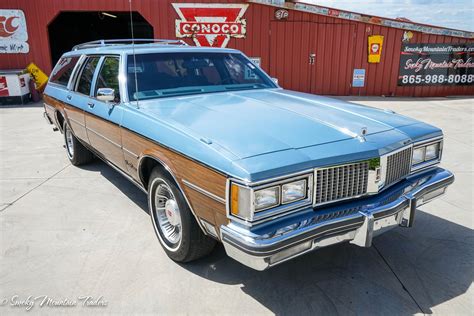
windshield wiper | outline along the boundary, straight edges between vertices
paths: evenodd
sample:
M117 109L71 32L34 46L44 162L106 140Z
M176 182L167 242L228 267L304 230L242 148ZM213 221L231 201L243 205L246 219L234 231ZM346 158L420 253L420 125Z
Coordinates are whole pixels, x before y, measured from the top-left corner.
M250 84L246 85L241 85L225 86L225 89L228 90L237 90L254 89L259 88L258 85L253 84Z
M161 91L161 95L177 95L188 94L201 93L205 91L202 89L185 89L187 90L183 90L165 91Z

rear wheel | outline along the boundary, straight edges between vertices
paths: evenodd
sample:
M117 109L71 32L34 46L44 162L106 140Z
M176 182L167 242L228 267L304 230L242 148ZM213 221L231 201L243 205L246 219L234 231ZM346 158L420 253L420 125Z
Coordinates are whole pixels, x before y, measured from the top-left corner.
M189 262L200 258L211 252L217 242L203 233L195 219L180 190L172 179L157 166L151 173L148 189L148 201L152 223L156 234L164 250L171 259L178 262Z
M65 141L65 144L67 155L71 163L76 166L80 165L85 164L93 160L93 155L87 148L83 146L73 134L71 129L66 121L63 128Z

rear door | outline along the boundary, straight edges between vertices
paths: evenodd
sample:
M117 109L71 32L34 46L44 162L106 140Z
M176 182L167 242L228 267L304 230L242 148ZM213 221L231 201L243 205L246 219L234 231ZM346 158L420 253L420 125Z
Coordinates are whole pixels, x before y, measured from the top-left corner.
M68 57L62 57L54 68L50 76L48 84L45 91L45 95L44 99L46 112L51 119L55 120L58 128L62 129L61 121L57 120L55 110L59 111L65 117L69 118L70 127L76 135L80 138L86 137L83 114L81 109L77 107L73 104L70 79L74 76L74 69L80 65L82 58L81 56L70 56Z
M126 170L122 148L122 143L120 127L123 114L123 105L121 105L121 95L119 87L119 74L120 56L103 56L100 61L97 68L96 74L92 83L92 87L91 94L85 114L85 118L88 136L91 146L104 156L103 157L120 169ZM115 90L115 98L114 102L105 102L97 99L97 91L101 88L111 88Z

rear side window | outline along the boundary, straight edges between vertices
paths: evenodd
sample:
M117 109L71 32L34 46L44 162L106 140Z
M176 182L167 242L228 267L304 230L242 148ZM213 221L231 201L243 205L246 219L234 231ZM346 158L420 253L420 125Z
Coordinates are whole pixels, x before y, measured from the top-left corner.
M74 68L77 63L79 59L79 56L72 57L64 57L60 59L54 68L51 74L50 78L50 82L65 86L67 86L68 83Z
M81 74L76 88L76 91L83 94L88 95L90 94L91 86L93 78L94 73L100 58L101 57L89 57L86 61L84 66L83 66Z

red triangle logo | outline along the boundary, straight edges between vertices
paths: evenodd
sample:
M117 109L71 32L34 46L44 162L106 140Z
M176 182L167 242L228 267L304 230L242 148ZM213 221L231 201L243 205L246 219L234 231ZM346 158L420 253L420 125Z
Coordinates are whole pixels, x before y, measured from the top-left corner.
M192 38L197 46L220 47L225 47L231 38L244 38L246 33L246 20L242 18L248 7L248 4L216 4L176 3L172 4L180 19L176 19L176 36L179 38Z

